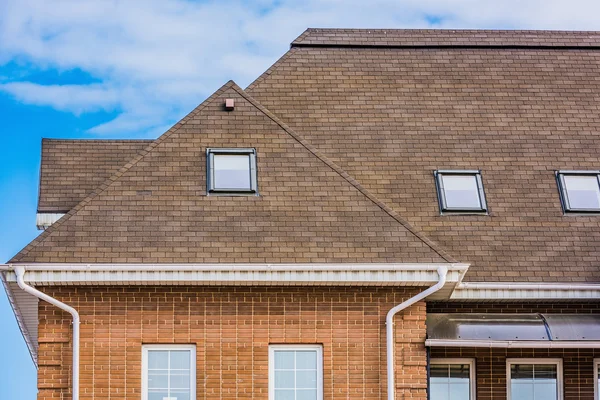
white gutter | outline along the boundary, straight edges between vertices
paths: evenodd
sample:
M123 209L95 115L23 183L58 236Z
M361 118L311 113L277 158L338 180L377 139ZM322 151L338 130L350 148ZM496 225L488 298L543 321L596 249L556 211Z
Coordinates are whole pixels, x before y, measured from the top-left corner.
M434 339L427 339L425 342L425 346L430 347L466 347L489 348L575 348L600 348L600 341L529 341L525 340L521 341L515 341L509 340L505 341L483 340L456 340Z
M409 264L405 263L375 264L367 264L122 264L118 265L98 264L22 264L28 271L28 282L33 285L194 285L307 285L332 286L336 285L349 286L421 286L430 285L438 281L438 268L443 265L448 271L449 292L459 282L469 264ZM0 270L6 270L6 282L14 282L13 265L0 266Z
M392 308L388 313L386 319L387 358L387 362L388 400L395 400L395 368L394 345L395 340L394 333L394 316L399 312L403 310L417 302L422 300L441 289L442 289L445 284L448 271L448 267L440 266L437 271L439 278L438 282L426 290L412 297L400 304Z
M25 283L24 276L26 271L25 267L16 265L14 269L19 287L24 291L63 310L71 314L73 318L73 348L72 352L73 356L72 369L72 400L79 400L79 330L80 320L78 312L73 308L48 295L41 292Z

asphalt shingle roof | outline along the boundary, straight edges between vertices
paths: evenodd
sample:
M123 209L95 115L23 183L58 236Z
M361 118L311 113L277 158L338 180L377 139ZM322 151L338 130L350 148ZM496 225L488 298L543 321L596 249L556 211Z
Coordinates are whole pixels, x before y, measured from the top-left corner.
M600 170L600 32L343 30L314 29L303 33L281 59L246 89L250 96L229 83L94 191L68 214L13 260L23 262L407 262L458 260L473 263L465 280L469 281L600 282L600 217L596 215L563 215L555 178L556 169ZM223 198L205 195L205 147L257 147L260 197ZM440 215L433 175L435 169L481 169L490 215ZM219 104L227 96L236 97L236 111L225 113Z

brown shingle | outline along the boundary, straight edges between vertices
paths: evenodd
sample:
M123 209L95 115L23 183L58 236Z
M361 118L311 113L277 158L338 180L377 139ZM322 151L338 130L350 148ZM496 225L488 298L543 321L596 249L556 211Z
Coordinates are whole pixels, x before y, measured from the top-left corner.
M38 208L38 212L67 212L76 205L121 167L149 144L152 140L77 140L43 139Z
M309 30L298 39L302 44L382 44L382 40L391 40L396 45L410 41L414 45L432 44L424 48L342 47L295 47L247 89L250 94L356 179L360 184L461 261L473 264L466 277L469 281L563 281L598 282L600 278L600 216L563 216L554 174L559 169L598 170L600 165L600 119L598 100L600 93L600 51L594 46L600 34L593 32L402 31ZM440 216L432 171L436 169L481 169L490 212L490 216ZM463 46L487 43L487 47L465 47L449 48L442 45L461 42ZM540 43L559 47L539 48Z
M275 263L348 262L445 262L445 253L363 190L332 163L322 157L258 105L231 82L226 85L138 156L73 209L68 216L52 226L14 258L13 262L168 263L231 263L270 262ZM208 147L254 147L257 151L260 196L206 196L206 151ZM224 112L223 98L235 98L236 111Z

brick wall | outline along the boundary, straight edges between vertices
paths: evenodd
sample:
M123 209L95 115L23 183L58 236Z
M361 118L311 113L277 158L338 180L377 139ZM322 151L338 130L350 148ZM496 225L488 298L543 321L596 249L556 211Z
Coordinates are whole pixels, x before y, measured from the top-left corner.
M507 400L506 363L506 358L559 358L563 360L563 376L564 400L594 400L594 387L593 360L600 357L600 351L596 349L517 349L431 348L431 358L475 358L476 364L476 382L477 400Z
M477 400L505 400L507 395L506 384L506 358L562 358L563 364L564 400L594 400L593 363L594 358L600 358L600 351L596 349L488 349L458 348L432 348L430 354L432 358L475 358L476 363L477 391ZM427 305L427 312L434 313L583 313L600 313L600 303L592 302L534 303L530 302L520 303L455 303L431 302Z
M417 293L420 289L356 288L214 288L188 287L136 287L116 288L94 287L63 288L47 287L42 290L74 306L81 313L81 399L141 399L141 362L142 344L166 343L197 344L197 399L268 399L268 345L280 343L318 343L323 345L324 366L324 395L326 399L382 399L386 397L385 316L390 308ZM42 301L39 307L39 399L70 399L71 355L70 315ZM396 366L397 399L426 399L425 303L417 303L396 318Z

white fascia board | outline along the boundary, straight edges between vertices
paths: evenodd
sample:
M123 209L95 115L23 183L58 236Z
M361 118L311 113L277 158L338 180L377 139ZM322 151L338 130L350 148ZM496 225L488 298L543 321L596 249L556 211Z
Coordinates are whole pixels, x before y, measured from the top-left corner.
M501 301L544 300L559 300L563 301L568 300L600 300L600 284L581 284L559 283L541 283L537 284L527 283L471 283L463 282L458 284L452 293L449 299L457 301L475 301L479 300L494 301Z
M36 225L39 230L44 230L46 229L56 222L66 214L64 213L36 213Z
M26 281L33 285L223 285L248 286L261 285L315 285L338 286L425 286L438 282L438 267L443 266L448 268L448 284L453 286L460 282L469 264L401 264L211 264L184 264L180 265L166 264L123 264L119 265L97 264L21 264L27 270ZM6 281L15 283L16 277L10 265L0 266L0 268L6 270Z
M467 340L450 340L428 339L424 342L426 347L465 347L488 348L563 348L593 348L595 349L600 348L600 341L525 341L503 341Z

